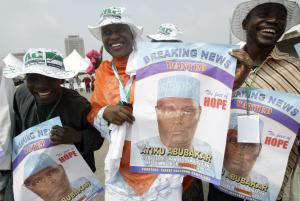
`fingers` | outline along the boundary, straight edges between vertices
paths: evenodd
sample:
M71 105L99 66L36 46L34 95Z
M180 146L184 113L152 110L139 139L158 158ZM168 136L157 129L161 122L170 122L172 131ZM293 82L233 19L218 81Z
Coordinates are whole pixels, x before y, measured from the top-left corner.
M233 49L235 50L231 50L233 51L229 53L231 56L235 57L238 61L239 62L245 65L246 67L251 68L253 64L253 61L250 56L245 50L241 49Z
M56 125L57 126L53 126L51 130L51 135L56 135L62 137L64 136L64 128L60 126Z
M120 108L120 111L127 116L127 117L131 122L135 121L135 119L131 112L130 112L125 108L124 107L124 106Z
M60 136L56 135L52 135L51 134L50 139L53 144L61 144L63 140L64 139Z
M119 116L123 122L125 121L131 124L133 123L134 119L133 115L126 110L126 109L122 107L121 109L120 107L120 110L118 114L119 114Z
M132 112L130 112L123 107L125 106L117 105L115 106L108 106L105 110L103 114L104 119L114 124L118 125L122 125L125 121L131 124L132 124L135 119L131 113Z
M64 133L64 128L60 126L56 125L54 126L53 126L50 132L51 132L50 139L53 144L61 144L63 143Z

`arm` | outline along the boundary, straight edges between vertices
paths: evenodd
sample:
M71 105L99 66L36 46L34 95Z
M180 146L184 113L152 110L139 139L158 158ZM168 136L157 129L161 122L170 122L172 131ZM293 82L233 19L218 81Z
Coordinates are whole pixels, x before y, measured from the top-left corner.
M121 125L126 121L130 123L134 122L134 117L132 116L131 111L125 110L126 106L118 105L109 105L111 101L109 99L104 92L102 91L106 89L107 81L105 78L106 74L102 73L103 66L100 66L100 69L97 69L96 74L95 87L94 92L90 100L91 104L91 110L87 118L90 123L99 131L100 131L102 136L110 140L109 124L112 123L117 125ZM119 90L118 86L114 87L113 85L113 91L110 93L114 93L117 95ZM101 63L105 65L105 62Z
M75 145L82 154L85 154L90 153L97 150L101 147L103 143L103 139L98 131L87 122L86 116L90 110L90 106L88 102L85 100L86 101L80 103L83 108L78 112L80 116L80 125L76 126L76 129L69 126L54 126L51 131L51 138L50 136L51 141L55 144L75 144Z
M235 90L242 86L247 77L250 72L253 65L253 61L249 55L245 50L239 49L235 49L237 50L233 50L230 54L237 59L237 66L236 70L234 83L233 90Z

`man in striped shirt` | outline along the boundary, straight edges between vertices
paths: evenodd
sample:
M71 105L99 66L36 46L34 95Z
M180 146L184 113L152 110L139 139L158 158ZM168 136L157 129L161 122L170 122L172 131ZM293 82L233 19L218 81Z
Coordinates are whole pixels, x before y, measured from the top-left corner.
M251 0L239 4L235 10L232 19L232 31L235 36L243 41L247 41L244 50L249 54L250 58L245 59L252 59L254 64L252 69L245 81L244 86L248 86L258 88L262 88L291 93L295 93L300 94L300 60L299 60L279 51L275 46L276 42L282 35L284 31L299 23L300 23L300 10L298 5L294 2L286 0ZM289 177L296 164L298 153L297 148L298 140L297 138L290 154L283 184L277 199L278 200L282 199L284 189L287 183ZM218 190L211 185L208 200L211 201L238 201L242 199L232 197Z

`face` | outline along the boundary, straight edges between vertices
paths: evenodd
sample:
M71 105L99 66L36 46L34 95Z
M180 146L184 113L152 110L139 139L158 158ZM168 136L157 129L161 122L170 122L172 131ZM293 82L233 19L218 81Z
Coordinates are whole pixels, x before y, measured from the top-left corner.
M36 101L39 105L46 105L54 103L60 97L61 91L62 90L60 85L62 82L62 80L57 79L45 76L38 74L27 74L26 77L26 83L27 87L31 93L34 97Z
M246 32L247 38L247 42L253 42L260 46L274 46L275 44L284 32L286 27L287 13L286 9L283 5L274 3L267 3L256 7L251 11L243 22L243 28Z
M102 41L107 52L113 57L122 57L127 56L132 52L133 48L133 35L128 25L124 24L110 24L112 25L108 25L101 28L102 40Z
M192 146L192 142L201 112L201 108L196 102L191 99L187 98L179 98L172 97L168 98L164 98L160 99L157 103L156 110L158 125L159 132L162 143L166 146L172 148L179 148L190 149Z
M233 129L229 129L227 136L227 140L225 152L224 165L225 169L233 174L247 178L248 177L253 166L259 154L261 149L261 145L260 144L252 143L238 143L237 140L237 130Z
M47 167L36 173L28 177L24 182L25 186L33 192L40 196L43 200L50 201L59 200L63 197L65 196L72 191L72 189L63 167L60 165L56 165L58 166L51 166Z

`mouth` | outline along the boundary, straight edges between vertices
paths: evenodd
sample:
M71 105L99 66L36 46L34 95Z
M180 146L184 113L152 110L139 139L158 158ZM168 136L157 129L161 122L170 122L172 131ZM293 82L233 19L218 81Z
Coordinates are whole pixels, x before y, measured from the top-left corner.
M274 37L277 33L277 31L273 28L264 28L260 30L260 32L263 36L270 37Z
M124 47L124 43L122 42L115 42L110 44L110 48L114 51L118 51L122 49Z
M40 100L49 100L47 99L51 98L52 94L52 91L48 90L50 91L46 91L40 92L42 91L37 91L36 94Z
M169 132L170 136L184 136L185 132L183 131L172 131L174 132Z

